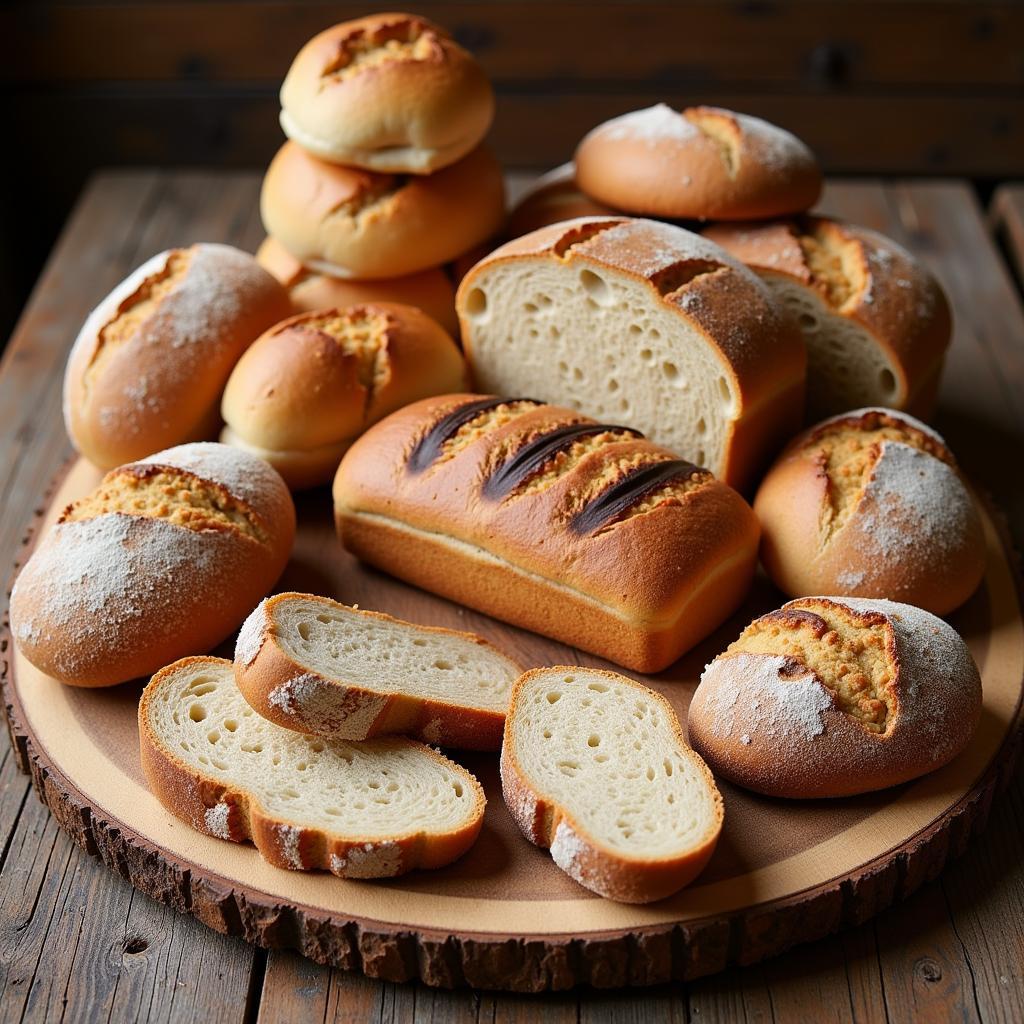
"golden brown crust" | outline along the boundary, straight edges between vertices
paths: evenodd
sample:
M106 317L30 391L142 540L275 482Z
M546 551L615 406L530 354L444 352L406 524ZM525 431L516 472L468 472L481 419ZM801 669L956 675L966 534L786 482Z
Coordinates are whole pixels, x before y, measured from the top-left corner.
M545 226L580 217L596 217L614 216L618 211L585 195L576 182L574 165L570 162L558 167L540 177L526 193L522 195L510 212L505 229L505 237L514 239Z

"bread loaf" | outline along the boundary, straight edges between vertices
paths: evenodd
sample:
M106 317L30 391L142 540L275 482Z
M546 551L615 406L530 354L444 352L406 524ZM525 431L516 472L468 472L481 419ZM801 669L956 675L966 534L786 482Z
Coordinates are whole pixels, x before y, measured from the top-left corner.
M509 214L504 235L511 240L545 226L579 217L602 216L615 216L615 210L586 196L580 189L576 181L574 163L568 162L540 176L518 200Z
M330 482L345 450L364 429L392 411L422 397L456 391L465 386L466 368L456 344L435 321L414 307L390 303L374 303L300 314L280 323L261 336L238 362L223 394L222 414L226 424L221 441L241 447L268 460L294 489Z
M109 472L95 491L69 506L40 542L16 581L10 604L11 631L22 654L41 671L69 685L92 687L113 685L145 675L189 652L207 651L226 638L275 582L288 560L295 529L295 513L288 490L276 472L262 460L223 445L198 443L177 447Z
M264 329L291 313L287 291L248 254L224 245L200 243L185 249L173 249L155 255L113 290L88 317L72 348L64 380L64 420L73 445L93 463L104 469L137 459L172 445L213 436L217 430L220 396L231 370L242 353Z
M526 838L550 851L555 863L581 885L612 900L643 904L669 895L695 879L714 852L723 821L723 802L706 764L686 745L675 712L661 695L622 675L574 666L565 666L528 671L514 687L501 754L501 777L505 802Z
M807 416L811 420L871 404L892 407L927 416L934 405L945 353L952 337L949 305L938 282L910 253L891 240L869 229L820 217L804 217L761 223L715 224L703 233L757 272L796 317L808 350Z
M474 267L462 282L456 297L464 346L477 389L507 395L529 395L629 425L735 486L745 487L801 422L806 355L798 332L757 277L716 246L681 228L649 220L579 219L545 228L505 245Z
M245 699L260 715L284 727L311 734L354 740L398 733L441 746L480 750L499 750L511 688L523 668L474 634L414 625L380 613L352 608L327 598L292 593L275 595L261 603L245 622L239 635L235 658L235 678Z
M415 403L380 422L350 448L333 484L337 524L343 544L358 557L412 583L506 621L574 645L639 671L659 671L704 637L738 606L750 585L759 531L751 510L731 488L627 428L600 424L574 411L524 399L453 395Z
M269 864L288 870L326 870L344 878L368 879L397 876L413 869L442 867L461 856L474 842L481 828L485 802L481 786L468 771L421 744L397 736L359 744L305 737L256 716L237 690L229 660L192 656L165 667L148 683L138 707L142 766L152 792L169 811L202 833L233 842L252 841Z
M923 609L886 600L812 597L793 601L753 622L729 648L706 668L689 707L689 740L718 776L770 796L797 798L839 797L872 791L905 782L946 764L968 744L980 717L982 684L967 646L951 626Z
M861 409L829 419L795 438L768 473L757 492L754 507L763 527L762 560L771 578L785 593L796 597L823 593L867 597L885 597L914 604L938 614L946 614L967 600L982 580L987 552L976 503L960 475L954 456L937 433L906 414L883 409Z
M822 186L821 172L811 151L791 133L758 118L715 107L699 106L676 111L663 103L617 117L594 128L580 143L575 154L576 180L586 196L628 213L676 219L758 219L806 211L818 200Z

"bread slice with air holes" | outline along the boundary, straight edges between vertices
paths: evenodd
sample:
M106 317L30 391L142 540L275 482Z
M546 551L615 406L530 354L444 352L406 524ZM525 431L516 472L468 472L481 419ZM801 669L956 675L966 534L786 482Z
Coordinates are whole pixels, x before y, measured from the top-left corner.
M392 877L414 869L440 868L461 856L475 841L482 823L486 797L472 774L428 747L405 738L390 737L359 744L303 736L262 719L245 703L234 681L231 661L210 657L183 658L159 671L145 688L138 708L142 766L152 792L168 810L204 834L236 842L252 841L269 864L292 870L324 869L344 878Z
M580 884L604 897L622 902L643 903L667 897L693 880L709 861L723 825L723 803L707 765L686 745L677 717L665 698L635 681L608 671L563 666L532 670L523 675L514 688L501 754L501 776L505 802L524 835L536 845L549 848L556 864Z
M279 725L302 732L354 740L399 732L440 746L498 751L511 689L523 668L475 634L411 624L384 614L352 608L327 598L286 592L264 600L242 625L236 646L235 675L242 694L258 713Z

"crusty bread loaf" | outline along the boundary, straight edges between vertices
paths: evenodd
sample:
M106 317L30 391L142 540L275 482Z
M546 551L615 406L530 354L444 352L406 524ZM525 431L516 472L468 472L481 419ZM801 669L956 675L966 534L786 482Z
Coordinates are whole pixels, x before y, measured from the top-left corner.
M288 290L294 312L309 312L364 303L393 302L417 307L438 322L453 338L458 336L458 323L454 305L455 290L450 277L440 268L432 268L401 277L369 280L357 280L335 277L307 268L276 240L268 236L260 246L256 254L257 261L280 281Z
M293 316L267 331L252 345L237 364L223 393L222 414L227 425L221 441L243 447L268 460L294 489L330 482L345 450L364 429L397 408L424 397L457 391L465 386L466 372L462 355L452 338L431 318L414 307L390 303L368 303L340 309L325 309Z
M476 266L462 282L456 297L464 346L477 389L507 395L529 395L630 425L736 487L745 487L801 422L806 354L798 332L757 277L718 247L679 227L651 221L615 218L577 220L547 227L503 246Z
M240 631L235 656L235 675L240 691L251 706L270 722L302 732L353 740L398 733L441 746L480 750L499 750L512 685L523 668L475 634L410 624L380 613L353 608L323 597L288 592L266 599L251 614Z
M110 686L147 674L188 652L207 651L226 638L277 580L289 556L295 529L295 511L288 491L278 474L262 460L219 444L197 443L180 446L109 472L94 492L70 505L38 545L16 581L10 605L11 630L22 654L41 671L71 686Z
M770 576L785 593L795 597L818 594L889 598L914 604L941 615L950 612L969 598L983 578L986 550L980 517L974 500L957 469L956 459L938 434L906 414L883 409L863 409L829 419L795 438L763 480L753 505L763 528L761 557Z
M538 178L520 197L510 212L505 226L505 235L510 240L551 224L580 217L615 215L616 211L611 207L593 200L582 192L576 181L574 163L568 162L555 168Z
M628 428L603 425L573 411L523 399L454 395L415 403L380 422L355 443L343 459L333 486L337 525L344 545L360 558L417 585L511 623L559 639L639 671L658 671L704 637L737 607L747 591L755 564L758 528L754 514L735 491Z
M760 274L776 295L796 316L808 350L807 418L811 420L867 405L894 407L927 417L935 402L945 352L951 340L951 313L942 288L925 267L897 243L867 228L819 217L805 217L759 223L715 224L703 233Z
M689 739L718 776L770 796L797 798L838 797L873 791L913 779L946 764L970 741L981 712L981 681L967 645L949 624L918 607L877 599L809 597L793 601L751 623L731 646L705 669L689 708Z
M575 154L576 180L586 196L628 213L678 219L758 219L806 211L819 199L823 178L812 152L789 132L758 118L714 107L700 106L677 111L663 104L621 115L596 127L583 138Z
M485 135L493 118L494 102L491 86L479 64L440 27L415 15L388 12L345 22L319 33L302 48L289 69L281 90L281 125L288 136L310 152L333 162L380 171L428 174L454 162L474 148Z
M142 766L152 792L168 810L202 833L234 842L252 841L271 865L291 870L325 869L341 877L364 879L397 876L415 868L438 868L460 857L474 842L482 825L485 797L477 780L467 771L424 745L403 738L391 737L359 744L306 737L268 722L253 712L236 688L230 660L190 656L160 670L147 685L138 708Z
M479 147L457 162L428 177L410 177L376 173L331 164L314 157L290 141L279 150L267 170L261 193L261 213L264 227L306 266L336 277L363 279L400 277L443 264L497 232L504 219L504 184L500 166L487 147Z
M677 717L668 702L658 693L615 673L567 665L530 671L514 687L501 754L501 777L505 802L524 835L538 846L549 848L555 863L581 885L609 899L642 904L668 896L693 880L710 860L723 824L723 803L707 765L685 743Z
M74 447L100 468L110 468L179 443L209 437L216 432L221 391L240 355L265 328L288 315L291 309L286 290L248 254L220 244L200 243L185 249L172 249L154 256L114 289L87 318L71 351L64 380L64 420Z

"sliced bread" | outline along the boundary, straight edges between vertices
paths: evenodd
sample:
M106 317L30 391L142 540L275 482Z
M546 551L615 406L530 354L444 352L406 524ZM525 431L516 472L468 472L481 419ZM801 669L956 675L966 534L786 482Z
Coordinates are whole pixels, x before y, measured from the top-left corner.
M674 710L661 695L628 678L606 671L563 666L529 671L515 684L500 758L504 801L528 840L549 849L556 864L579 883L602 896L622 902L645 903L668 896L694 879L710 859L723 824L723 803L712 776L702 759L687 746Z
M398 733L443 746L477 750L499 750L512 685L523 668L475 634L411 624L384 614L353 608L327 598L286 592L263 601L242 626L236 647L235 672L240 692L258 713L279 725L302 732L353 740Z
M231 662L210 656L182 659L156 673L145 689L138 709L142 765L153 793L166 808L202 833L237 842L251 840L270 864L291 870L324 869L346 878L392 877L413 869L442 867L462 855L476 841L486 802L481 786L469 772L422 744L396 737L358 744L305 737L261 719L246 703L235 685Z

